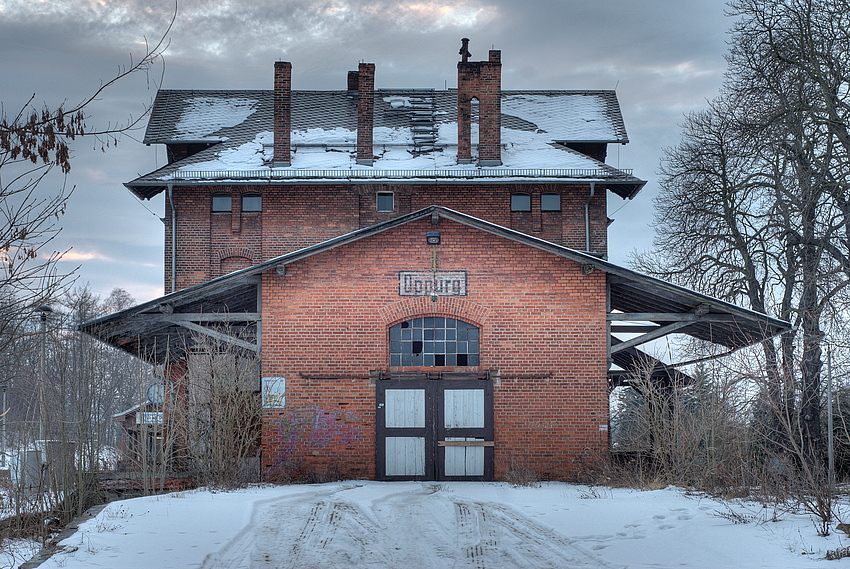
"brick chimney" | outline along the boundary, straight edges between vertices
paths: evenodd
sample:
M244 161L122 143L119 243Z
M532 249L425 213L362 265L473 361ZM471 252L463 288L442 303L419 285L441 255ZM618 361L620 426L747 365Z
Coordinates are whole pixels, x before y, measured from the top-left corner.
M358 113L357 126L357 164L372 165L374 160L373 135L374 111L374 85L375 63L360 63L358 67L358 80L357 84L358 96L357 109ZM351 77L348 84L351 85Z
M500 50L490 50L488 61L471 62L465 61L458 62L458 163L472 163L471 146L471 101L477 98L479 105L479 155L478 165L483 166L501 166L501 54Z
M274 122L273 126L274 140L274 146L273 167L289 167L291 163L291 62L277 61L275 65L274 84Z

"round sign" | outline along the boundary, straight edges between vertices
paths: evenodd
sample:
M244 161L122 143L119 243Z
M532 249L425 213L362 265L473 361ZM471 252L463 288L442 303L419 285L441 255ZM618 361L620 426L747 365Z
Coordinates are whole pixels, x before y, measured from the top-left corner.
M164 402L165 388L164 383L152 383L148 388L146 394L149 401L154 404L161 404Z

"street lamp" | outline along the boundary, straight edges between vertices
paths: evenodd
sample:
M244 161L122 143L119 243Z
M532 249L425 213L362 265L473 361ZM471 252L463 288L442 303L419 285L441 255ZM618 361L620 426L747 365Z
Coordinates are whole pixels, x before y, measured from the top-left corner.
M40 331L41 339L38 380L38 398L39 420L39 440L45 440L45 425L46 409L44 381L45 354L46 350L46 323L48 314L53 313L53 309L48 305L41 305L35 309L40 315ZM4 426L5 424L5 416L4 418Z

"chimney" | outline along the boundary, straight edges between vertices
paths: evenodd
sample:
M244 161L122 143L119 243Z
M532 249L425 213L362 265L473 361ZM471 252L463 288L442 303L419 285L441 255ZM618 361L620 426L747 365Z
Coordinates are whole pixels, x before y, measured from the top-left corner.
M374 85L375 63L360 63L358 69L357 85L358 93L357 109L358 113L357 126L357 164L372 165L374 160L373 135L374 111ZM351 76L348 83L351 84Z
M274 84L274 122L273 126L274 138L274 146L273 167L289 167L291 163L291 62L277 61L275 65Z
M347 77L347 90L350 92L358 91L358 85L359 71L349 71Z
M462 61L458 63L458 163L467 164L472 162L471 147L471 101L477 98L479 109L479 155L478 165L483 166L501 166L501 54L500 50L489 50L489 60L476 62Z

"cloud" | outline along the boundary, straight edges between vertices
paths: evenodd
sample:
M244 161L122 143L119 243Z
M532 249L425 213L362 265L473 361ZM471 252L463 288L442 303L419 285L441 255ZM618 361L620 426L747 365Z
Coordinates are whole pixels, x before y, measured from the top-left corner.
M81 251L72 249L61 254L60 260L70 262L77 262L95 260L111 262L115 261L102 254L91 251Z
M292 61L294 89L344 89L347 72L362 60L375 62L377 87L455 87L460 37L470 37L473 60L486 59L489 48L502 49L503 85L505 89L613 89L616 84L631 144L609 148L609 161L649 180L648 186L619 212L610 233L611 258L622 263L627 247L649 245L655 177L662 148L677 143L682 114L701 107L716 94L723 78L726 30L730 24L721 2L530 0L253 0L181 0L165 61L164 87L196 89L271 89L275 59ZM0 100L7 112L37 92L36 103L76 103L143 53L145 42L157 40L170 22L174 5L168 0L0 0ZM67 183L76 187L54 249L74 248L65 261L82 264L79 274L99 291L122 285L143 301L161 292L163 254L162 199L144 203L157 213L146 212L121 184L164 164L164 152L126 139L104 153L92 141L75 141L73 167ZM109 124L139 115L154 96L160 76L158 68L148 76L139 75L118 83L91 110L91 125ZM58 180L44 185L45 193L63 182ZM612 212L624 204L615 198Z

